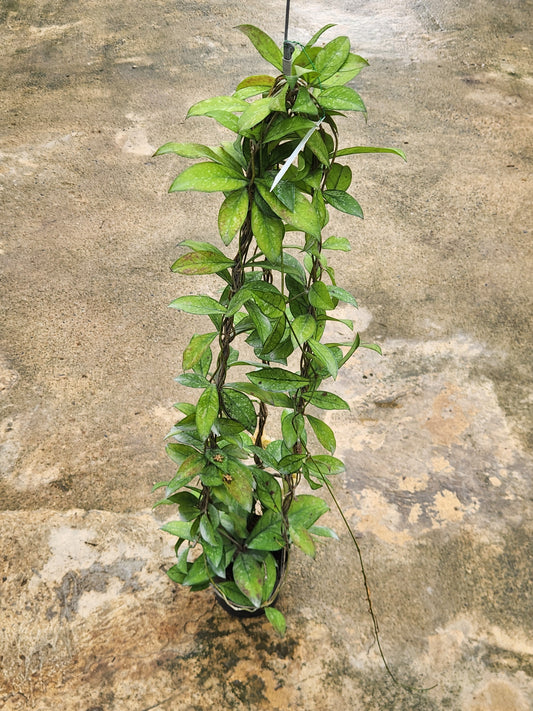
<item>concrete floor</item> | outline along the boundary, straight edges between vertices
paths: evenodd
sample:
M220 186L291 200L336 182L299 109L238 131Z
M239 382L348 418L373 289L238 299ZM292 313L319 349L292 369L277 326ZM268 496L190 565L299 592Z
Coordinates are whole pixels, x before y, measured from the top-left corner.
M169 140L216 142L227 135L204 119L183 120L189 104L211 95L231 92L241 77L267 68L234 26L251 21L281 41L285 3L192 0L188 2L5 0L0 7L1 108L0 163L1 244L0 428L0 706L7 711L45 710L114 711L233 709L528 711L533 697L531 567L532 375L531 124L532 104L530 0L433 0L292 2L291 39L302 40L330 21L371 64L354 82L369 110L368 125L359 116L343 122L344 145L391 145L405 149L409 163L390 156L353 157L354 193L364 208L365 222L336 217L331 230L352 240L353 252L336 260L340 283L359 297L358 327L383 346L384 358L365 351L335 384L352 405L350 417L332 416L347 471L336 491L360 540L388 662L403 683L433 689L409 692L393 684L383 669L372 636L357 560L337 514L328 514L342 541L323 544L314 563L295 553L281 603L290 627L281 641L264 621L235 621L215 606L209 590L192 596L168 581L163 570L172 558L171 540L157 530L164 513L151 513L151 484L173 474L161 440L174 419L172 403L186 395L174 381L185 343L202 321L166 309L171 299L197 289L209 293L215 286L209 277L191 282L169 273L180 239L214 234L218 196L166 195L169 182L187 162L167 157L152 160L153 149Z

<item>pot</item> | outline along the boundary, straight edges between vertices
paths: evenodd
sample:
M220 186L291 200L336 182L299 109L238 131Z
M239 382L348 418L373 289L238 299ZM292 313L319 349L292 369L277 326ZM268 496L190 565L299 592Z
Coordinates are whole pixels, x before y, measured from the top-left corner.
M259 617L265 614L265 608L273 605L278 597L287 571L289 552L289 545L281 550L272 552L278 564L277 569L276 584L273 592L270 598L261 607L257 608L246 607L230 601L213 585L213 590L216 602L227 612L232 616L238 618L250 618ZM228 579L233 580L232 569L228 567Z

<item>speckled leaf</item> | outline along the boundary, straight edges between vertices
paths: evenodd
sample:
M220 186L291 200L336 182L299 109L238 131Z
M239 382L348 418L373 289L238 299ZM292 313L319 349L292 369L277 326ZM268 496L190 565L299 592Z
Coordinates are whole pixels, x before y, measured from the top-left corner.
M350 410L349 404L339 396L331 392L317 390L313 392L304 394L305 399L309 401L313 405L321 409L328 410Z
M265 613L268 620L280 636L284 636L286 629L286 621L284 615L274 607L270 606L265 608Z
M188 275L196 275L217 273L232 266L234 261L214 251L194 251L181 256L171 267L172 272Z
M329 110L344 111L349 110L366 112L366 108L361 98L357 92L349 87L341 86L333 86L322 91L318 97L318 101L323 108Z
M388 153L395 154L401 157L406 160L405 153L401 149L378 147L370 147L357 146L341 149L337 152L337 156L342 156L358 154L383 153Z
M183 370L190 370L200 359L205 351L213 341L217 335L217 332L214 332L206 334L194 334L188 345L183 352L182 363Z
M247 36L262 57L280 71L282 71L282 54L280 49L276 44L273 39L260 29L250 24L244 24L236 27Z
M293 211L290 210L264 185L257 183L260 194L271 209L288 224L296 229L319 238L321 228L317 213L310 203L298 189L295 194L295 206Z
M232 192L225 198L220 208L218 216L218 226L220 235L224 244L228 245L232 240L243 224L246 218L249 201L246 187L240 190Z
M256 202L252 203L252 230L259 247L269 261L276 262L281 254L282 244L284 233L284 226L281 218L267 216L261 211Z
M229 191L235 190L244 186L248 180L241 174L217 163L207 162L203 162L191 166L178 175L170 187L169 192L192 190L204 192Z
M224 388L222 392L222 399L224 408L229 417L239 422L249 431L253 433L255 429L257 421L257 417L254 405L247 395L231 388Z
M358 75L363 68L368 65L368 61L356 54L350 53L346 61L339 70L327 79L321 82L322 88L327 87L343 85L345 84Z
M196 410L196 424L199 436L203 439L207 438L218 415L219 401L217 389L214 384L210 384L199 397Z
M215 111L238 112L244 111L248 106L247 102L236 97L230 96L220 96L218 97L212 97L198 102L191 106L187 114L187 118L193 116L202 116Z
M233 566L233 573L235 582L242 593L248 597L254 606L259 607L262 601L262 590L264 581L265 573L263 565L251 555L246 553L239 553L236 557Z
M363 212L358 202L352 196L345 192L340 190L327 190L323 192L324 199L331 205L339 211L359 217L363 219Z
M333 431L326 423L319 419L306 413L306 416L320 444L332 454L333 454L336 448L336 440Z
M239 119L239 131L245 131L252 128L265 118L270 112L270 97L259 99L252 103L247 105L247 109L242 113Z
M273 87L275 80L275 78L269 75L253 75L247 77L240 82L236 88L238 90L251 86L266 86Z
M280 368L263 368L246 374L251 382L257 385L264 390L274 392L279 392L283 393L290 392L294 392L308 384L308 380L290 371Z
M212 298L207 296L195 295L185 295L174 300L168 305L171 307L191 314L202 315L216 314L225 312L226 308Z
M317 71L319 73L321 82L326 80L339 70L348 58L350 51L350 42L347 36L339 36L334 39L324 46L317 56L314 63Z

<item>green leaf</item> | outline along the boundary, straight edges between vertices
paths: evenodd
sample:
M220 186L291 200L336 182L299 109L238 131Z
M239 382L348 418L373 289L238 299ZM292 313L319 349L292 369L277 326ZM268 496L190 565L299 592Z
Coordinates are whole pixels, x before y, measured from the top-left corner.
M236 27L247 36L262 57L280 71L282 71L282 55L281 51L272 38L271 38L264 32L255 26L248 24L244 24Z
M276 560L272 554L273 553L268 552L263 561L263 565L265 569L265 575L262 592L262 598L263 602L269 602L275 589L278 576L277 575L277 565Z
M224 478L224 486L233 499L246 511L251 511L253 503L252 488L253 477L248 467L237 460L232 458L228 458L227 474Z
M269 368L267 367L248 373L247 376L252 383L269 392L277 392L281 393L294 392L309 384L308 380L290 371L280 368Z
M260 94L268 93L271 87L265 85L263 86L257 85L255 86L251 86L245 87L235 91L233 95L237 97L245 100L259 95Z
M239 127L239 132L243 132L255 126L268 116L271 110L270 105L271 97L265 97L257 100L250 104L247 104L247 107L240 116L238 125Z
M317 214L313 207L300 191L296 191L295 196L295 206L293 211L289 210L266 186L258 182L257 185L259 192L265 201L274 212L288 224L296 229L312 235L316 237L320 237L321 226Z
M335 531L328 527L322 526L312 526L308 529L310 533L315 535L325 537L332 538L339 541L339 538Z
M295 206L295 186L292 182L285 180L281 180L276 186L273 191L276 196L290 211L293 211Z
M197 251L187 253L176 260L171 268L172 272L188 275L196 275L217 273L232 266L234 261L213 251Z
M247 596L255 607L260 607L262 600L262 590L264 581L265 573L262 563L250 554L244 552L237 555L233 564L233 575L236 584L243 594Z
M212 118L222 125L235 133L238 133L238 117L229 111L223 110L213 110L205 112L205 116ZM246 107L248 104L245 101Z
M190 482L193 478L201 473L207 464L205 457L201 453L194 451L194 453L189 456L183 461L178 470L176 475L169 483L166 490L167 497Z
M292 454L284 457L279 461L278 468L281 474L285 475L293 474L299 471L301 468L306 455L304 454Z
M303 314L296 317L292 323L292 332L298 345L301 346L316 334L317 323L311 314Z
M269 75L253 75L247 77L240 82L236 88L239 90L247 87L254 86L267 86L272 87L275 82L275 78Z
M207 347L203 352L199 360L192 366L195 373L207 378L212 361L213 355L210 347Z
M217 389L214 384L210 384L199 397L196 409L196 424L198 432L201 438L205 440L208 436L215 421L218 415L219 405L219 401Z
M332 300L327 287L325 283L321 281L317 281L312 284L309 290L309 301L313 307L326 310L335 308L335 304Z
M311 48L317 41L321 36L325 32L332 27L336 26L334 22L330 24L327 24L320 29L316 32L305 46L306 50L307 49Z
M281 637L285 635L286 629L286 621L284 615L278 610L271 606L265 607L265 613L268 620Z
M199 506L199 501L195 493L188 491L181 491L171 495L166 499L170 502L179 505L179 516L182 521L192 521L200 515L201 513Z
M317 130L312 133L307 142L307 145L314 154L320 161L323 165L328 166L329 164L329 152L319 131Z
M350 53L346 61L339 70L327 79L321 82L321 88L341 85L345 84L358 75L363 68L368 65L368 61L356 54Z
M231 581L226 581L228 582L217 583L216 588L220 592L233 604L243 607L250 607L252 606L250 601L239 589L235 583Z
M191 532L192 522L188 521L170 521L162 526L161 530L184 539L189 540L194 540L194 536L192 536Z
M374 351L378 353L379 355L383 355L381 348L378 344L364 343L360 343L360 346Z
M192 190L204 192L229 191L235 190L244 186L247 182L246 178L242 175L231 169L217 163L207 162L203 162L191 166L178 175L170 187L169 192Z
M176 464L180 466L186 458L195 452L193 448L189 446L177 443L170 443L166 445L165 450L170 459Z
M199 374L193 373L181 373L175 380L186 387L199 388L205 388L209 383L205 377Z
M193 335L183 353L183 357L182 364L183 370L189 370L200 360L203 354L218 334L215 332L210 333Z
M169 304L170 307L192 314L201 315L205 315L221 313L225 313L226 308L211 297L198 295L188 295L179 297Z
M286 82L272 97L271 95L269 104L271 112L287 113L286 100L287 93L288 93L289 86Z
M281 254L282 244L284 233L284 226L282 221L277 217L270 217L266 215L261 211L256 202L252 203L252 230L258 245L261 250L270 261L276 262Z
M325 345L314 339L309 339L308 344L316 357L334 379L337 377L338 369L338 364L331 350Z
M247 187L240 190L231 192L225 199L220 208L218 216L218 229L223 242L227 245L232 241L235 235L240 229L245 221L248 210L249 201Z
M314 63L317 72L319 73L321 82L326 80L338 71L346 61L350 53L350 42L348 37L344 36L339 36L334 39L324 46L324 48L318 53Z
M313 116L318 116L318 108L316 104L313 100L308 90L304 87L300 87L295 101L292 108L293 111L298 114L300 113L309 114Z
M306 460L306 464L310 472L316 475L330 476L340 474L345 471L345 464L339 459L329 455L315 455L310 457Z
M325 501L319 497L307 494L300 494L293 499L288 512L288 517L289 523L292 527L308 529L312 525L325 513L329 511L329 507Z
M257 421L257 417L254 405L251 401L245 394L231 388L225 387L222 392L222 400L224 409L229 417L239 422L249 431L253 433L255 429Z
M324 241L322 245L323 249L339 250L345 252L351 251L351 246L348 238L331 236Z
M209 582L209 576L206 568L205 555L201 554L192 565L182 584L191 586L198 585Z
M248 103L245 101L236 97L230 96L220 96L206 99L196 103L190 108L187 114L187 118L194 116L204 116L215 111L234 112L242 112L248 107Z
M265 136L264 142L267 143L278 140L292 134L296 134L302 136L311 128L315 126L315 122L309 119L297 116L295 117L290 117L274 123Z
M234 388L246 393L255 397L266 404L268 404L279 407L292 407L292 400L287 395L282 392L268 392L251 383L241 382L229 384Z
M224 553L224 548L222 538L218 533L216 534L217 544L212 544L202 539L202 546L208 563L217 576L225 573L225 566L220 567Z
M195 410L195 405L192 404L187 402L178 402L173 405L173 407L181 412L186 415L194 414Z
M178 246L182 246L189 247L195 252L199 252L210 251L215 253L221 257L225 256L223 252L215 246L209 242L189 239L185 239L178 243Z
M203 158L207 157L218 162L217 156L216 155L211 148L202 144L188 143L169 142L158 148L154 155L157 156L167 154L175 154L189 159Z
M335 285L328 285L327 289L330 295L331 296L341 301L349 304L357 308L359 307L356 300L349 292L342 288Z
M268 337L265 341L261 353L262 360L269 360L268 355L275 351L275 350L280 344L285 334L286 328L285 317L281 317L273 322L273 327Z
M192 454L196 451L191 447L184 444L179 444L176 442L169 442L165 448L165 451L169 457L173 462L179 466L181 466L186 459Z
M300 416L291 411L282 418L282 433L284 444L290 452L298 440L299 436L298 430L296 426L297 422L296 418Z
M348 403L336 394L325 391L320 391L318 390L310 393L304 393L303 397L309 401L309 403L321 409L328 410L350 410L350 407Z
M223 438L227 439L231 437L234 437L240 433L245 429L242 424L234 420L227 418L217 418L213 427L214 431Z
M349 188L352 181L352 172L349 166L336 163L334 163L330 169L326 179L326 189L333 189L345 191Z
M280 485L274 476L270 473L258 467L254 469L254 478L256 482L256 493L262 505L267 508L278 513L281 511L282 503L282 494ZM270 467L274 463L274 469L277 464L276 460L272 461L271 455L261 448L253 446L252 453L257 454L263 463Z
M325 423L319 419L306 413L307 418L318 440L322 446L333 454L336 448L336 440L332 429Z
M200 524L199 528L202 538L210 544L214 546L218 545L219 542L215 535L215 531L211 522L206 514L205 514L200 517Z
M223 477L221 472L214 465L208 465L205 469L200 476L201 481L203 485L211 487L218 486L223 484Z
M339 211L359 217L363 219L363 212L358 202L350 195L344 191L336 190L327 190L323 192L324 198L327 202Z
M343 86L334 86L326 89L319 94L318 101L323 108L327 110L345 111L348 110L366 112L366 108L361 98L357 92L349 87Z
M289 526L289 532L292 543L301 549L306 554L313 558L315 557L316 549L313 541L308 531L302 528L297 528L293 526Z
M357 146L341 149L337 152L337 156L343 156L356 154L379 153L388 153L395 154L401 157L406 160L405 153L401 149L378 147L370 147Z
M267 510L259 519L254 527L247 540L246 545L249 549L256 550L263 550L272 551L281 550L285 544L282 533L282 520L280 514L271 510Z
M284 316L285 311L286 299L281 293L277 287L264 281L257 281L249 284L248 287L255 303L266 317L270 319L276 319Z

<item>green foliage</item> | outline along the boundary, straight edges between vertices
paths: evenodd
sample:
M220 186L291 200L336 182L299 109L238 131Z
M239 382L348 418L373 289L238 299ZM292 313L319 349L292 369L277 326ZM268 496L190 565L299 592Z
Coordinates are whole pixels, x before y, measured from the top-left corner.
M229 256L209 241L185 240L180 244L189 250L176 258L171 271L183 276L216 275L220 280L219 298L200 294L180 295L169 306L194 316L207 316L211 322L206 332L193 335L183 353L179 383L198 392L194 403L180 402L175 407L184 415L169 432L166 452L177 467L176 476L154 488L165 487L165 498L156 503L178 506L179 518L161 527L176 538L177 563L167 572L172 581L199 590L212 584L229 605L250 609L265 608L268 620L281 635L285 630L285 617L272 606L283 578L287 549L293 544L310 556L315 556L315 537L337 537L330 528L316 524L329 507L322 498L297 491L303 478L313 490L329 484L329 478L345 471L342 461L335 457L336 436L325 420L327 410L349 410L348 402L323 387L361 346L379 351L379 346L361 343L357 333L347 342L325 343L324 328L327 320L339 321L352 330L352 322L334 317L340 302L357 307L355 296L336 283L335 271L325 255L352 249L347 238L326 234L330 208L362 219L362 209L351 193L353 170L338 158L371 153L390 153L406 158L400 149L357 146L339 149L336 115L347 110L367 114L363 101L354 88L346 86L368 62L352 52L348 36L337 37L321 47L316 43L332 25L326 25L293 56L292 76L255 74L240 81L233 95L203 99L190 108L186 117L210 117L235 134L215 148L197 143L168 142L155 153L200 161L184 169L173 181L169 191L222 192L217 226L220 238L227 248L236 238L238 243ZM278 71L282 70L282 51L268 35L250 24L239 27L262 57ZM276 426L270 426L268 407L278 414ZM281 438L268 442L269 431L281 431ZM234 367L240 368L239 380L232 376Z

